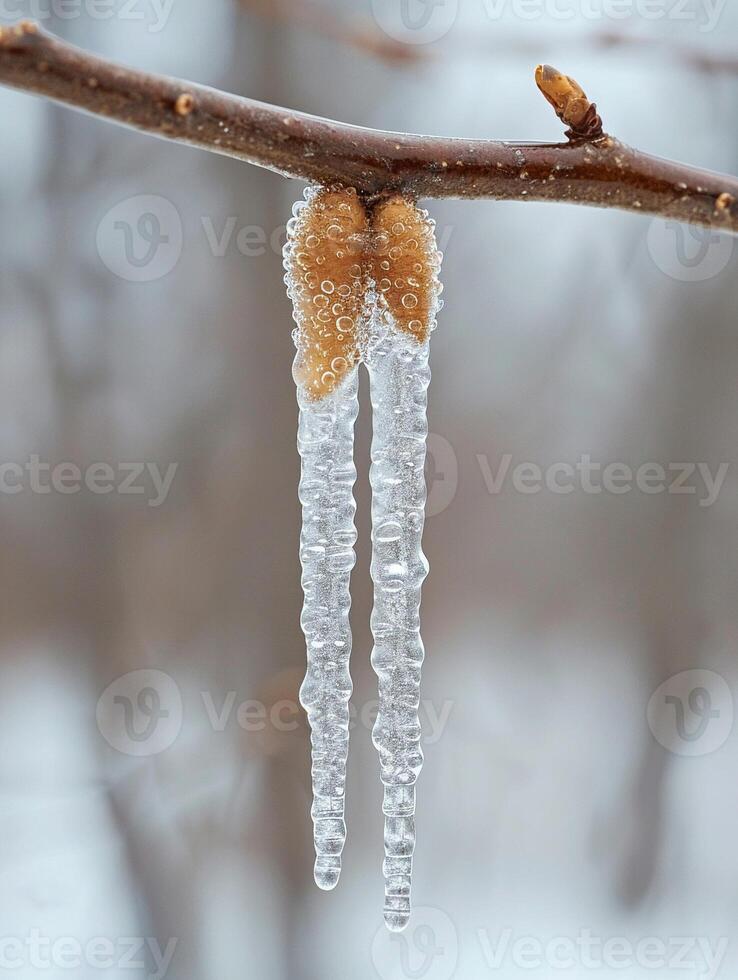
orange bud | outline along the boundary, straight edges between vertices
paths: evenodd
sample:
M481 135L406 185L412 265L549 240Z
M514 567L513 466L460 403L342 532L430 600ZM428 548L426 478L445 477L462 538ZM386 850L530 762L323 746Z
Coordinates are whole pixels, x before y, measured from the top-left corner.
M414 202L401 196L396 196L375 206L372 221L372 246L369 256L370 273L375 282L380 306L388 311L398 328L422 342L428 338L437 308L439 287L438 275L439 259L433 229L426 212L418 208Z
M363 256L368 232L368 222L366 212L354 189L324 189L318 190L299 212L290 231L285 262L298 330L297 340L298 354L293 371L296 382L312 400L320 400L335 389L358 361L357 333L363 312L366 279Z

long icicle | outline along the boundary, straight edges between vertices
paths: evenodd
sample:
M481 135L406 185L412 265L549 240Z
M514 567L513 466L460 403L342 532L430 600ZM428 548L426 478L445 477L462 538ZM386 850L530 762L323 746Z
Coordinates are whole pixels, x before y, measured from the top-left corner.
M418 714L421 668L425 653L420 633L421 587L429 568L421 547L426 489L424 473L427 429L427 391L430 379L429 340L438 308L440 288L437 276L441 257L436 248L433 222L411 202L398 197L376 207L373 217L373 244L371 274L378 305L366 358L369 373L373 420L370 479L372 490L372 576L374 583L374 605L371 621L374 643L372 663L379 679L379 708L372 739L379 753L384 795L384 832L385 922L390 930L402 930L409 920L412 864L415 844L415 786L423 761Z
M358 410L358 364L357 333L364 306L365 272L362 259L367 230L367 214L354 191L308 188L305 202L296 203L285 247L286 284L293 303L297 352L293 370L300 406L298 446L301 457L300 500L303 506L300 554L304 600L301 622L307 646L307 672L299 694L311 727L315 880L322 889L334 888L339 879L346 832L344 810L349 721L351 631L349 623L351 571L355 562L355 505L353 490L356 474L353 457L354 425Z
M299 391L298 446L302 461L299 495L302 506L300 552L304 601L300 623L306 639L308 668L299 696L311 724L314 841L316 855L314 879L322 889L334 888L338 881L346 832L344 815L345 777L349 735L348 704L352 689L349 667L351 645L349 581L355 561L355 504L353 493L356 471L353 458L354 423L358 412L358 371L356 367L338 389L316 403Z

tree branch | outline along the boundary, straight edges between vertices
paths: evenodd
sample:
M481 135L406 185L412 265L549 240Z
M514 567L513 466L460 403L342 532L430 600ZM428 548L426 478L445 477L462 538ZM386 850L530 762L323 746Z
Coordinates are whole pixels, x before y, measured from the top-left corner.
M24 23L0 30L0 83L31 92L142 131L246 161L305 181L352 186L369 199L402 192L421 198L484 198L526 201L557 201L646 213L738 233L738 179L695 169L644 154L604 134L593 138L572 133L568 144L530 144L406 135L366 129L287 110L186 82L123 67L86 53L40 30L34 23Z

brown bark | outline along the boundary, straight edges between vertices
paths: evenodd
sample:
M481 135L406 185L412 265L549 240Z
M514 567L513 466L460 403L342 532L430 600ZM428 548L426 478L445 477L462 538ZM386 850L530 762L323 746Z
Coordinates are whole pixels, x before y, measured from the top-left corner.
M50 35L28 21L0 31L0 82L155 135L230 156L309 182L353 186L367 198L385 197L400 191L418 198L483 198L526 201L558 201L646 213L738 233L738 179L649 156L605 134L594 138L576 137L563 144L497 142L399 134L362 128L276 107L187 82L127 68L96 57Z

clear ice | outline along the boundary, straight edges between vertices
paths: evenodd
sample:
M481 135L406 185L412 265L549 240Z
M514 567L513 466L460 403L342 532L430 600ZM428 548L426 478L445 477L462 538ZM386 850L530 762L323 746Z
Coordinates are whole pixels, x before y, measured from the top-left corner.
M372 738L379 753L383 787L385 908L384 917L389 930L403 930L409 919L412 863L415 844L415 785L423 763L418 712L420 683L424 649L420 634L421 587L429 568L421 546L426 496L425 467L427 426L427 391L430 379L428 339L421 343L390 327L367 357L373 415L370 479L372 491L372 554L371 573L374 584L374 606L371 619L374 644L371 661L379 680L379 707Z
M353 456L354 423L358 412L358 369L354 369L337 389L319 401L311 400L298 385L299 420L298 447L302 462L299 495L302 506L302 527L300 545L304 599L301 622L307 645L307 672L300 690L300 700L307 713L311 729L314 839L316 856L314 874L317 885L328 890L338 883L346 834L344 814L345 779L349 734L349 700L353 689L348 666L351 652L350 607L350 575L355 562L355 504L353 493L356 472Z

